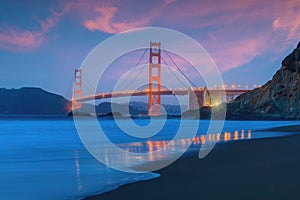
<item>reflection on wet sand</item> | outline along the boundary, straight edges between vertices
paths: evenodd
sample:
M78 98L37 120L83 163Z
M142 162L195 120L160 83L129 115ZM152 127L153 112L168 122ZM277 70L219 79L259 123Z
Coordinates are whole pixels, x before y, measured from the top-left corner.
M187 138L168 141L167 140L157 141L138 142L125 144L119 144L118 146L127 151L127 152L140 153L135 157L135 161L155 161L168 158L171 155L180 152L184 151L189 145L193 146L197 148L200 145L207 143L212 143L216 142L218 143L250 139L252 138L251 130L248 130L246 135L244 130L239 131L237 130L233 132L216 133L208 134L202 134L196 137L192 138ZM122 160L128 164L129 159L118 157L118 163ZM106 162L117 162L113 158ZM159 151L159 153L156 152Z

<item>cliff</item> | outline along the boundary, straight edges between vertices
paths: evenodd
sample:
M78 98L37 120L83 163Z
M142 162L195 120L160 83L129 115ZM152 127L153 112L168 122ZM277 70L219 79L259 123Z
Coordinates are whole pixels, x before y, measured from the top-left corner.
M297 48L282 61L282 66L275 74L271 80L261 87L248 92L241 95L235 99L232 103L228 104L227 111L228 109L227 118L230 119L271 119L294 120L300 119L300 41Z

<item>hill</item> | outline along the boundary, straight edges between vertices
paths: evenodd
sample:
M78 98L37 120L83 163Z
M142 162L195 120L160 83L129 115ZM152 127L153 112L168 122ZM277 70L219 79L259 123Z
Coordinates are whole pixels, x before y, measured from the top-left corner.
M281 64L281 68L277 71L271 80L261 87L248 92L241 95L235 99L232 103L228 104L227 111L228 109L227 118L232 119L272 119L293 120L300 119L300 41L295 50L283 60Z
M39 88L33 88L26 87L19 89L6 89L0 88L0 114L29 114L52 115L65 115L69 112L68 109L69 101L63 97L46 91Z

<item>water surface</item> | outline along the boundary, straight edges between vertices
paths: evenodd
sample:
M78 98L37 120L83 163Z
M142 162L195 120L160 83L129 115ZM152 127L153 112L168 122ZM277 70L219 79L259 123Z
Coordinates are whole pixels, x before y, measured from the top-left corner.
M74 123L71 118L55 117L0 117L0 199L79 199L83 197L104 192L116 188L121 185L141 180L149 179L158 177L160 175L153 173L143 173L137 174L121 172L107 167L99 162L89 154L79 139ZM190 151L199 150L200 145L204 142L209 142L208 140L220 142L233 142L236 140L241 140L283 136L292 133L274 132L257 132L254 130L265 129L271 127L296 124L298 122L292 122L234 121L230 121L226 122L222 133L212 133L203 142L203 134L205 134L209 121L201 121L199 130L196 138L183 138L177 141L177 145L173 151L180 150L180 144L184 145L189 140L194 144ZM101 120L100 123L108 133L110 139L119 146L129 151L138 152L150 152L165 146L173 137L180 123L180 119L172 119L168 120L165 126L159 134L149 139L138 140L123 133L116 125L113 120ZM165 152L158 157L149 157L149 161L153 161L166 158L169 152ZM140 125L145 125L149 122L144 118L143 120L137 120ZM123 158L125 163L127 158ZM117 158L111 157L112 160Z

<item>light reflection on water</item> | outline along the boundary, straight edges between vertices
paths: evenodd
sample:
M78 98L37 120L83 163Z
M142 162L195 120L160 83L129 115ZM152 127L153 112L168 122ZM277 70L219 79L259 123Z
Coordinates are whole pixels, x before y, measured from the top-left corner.
M83 189L82 182L81 184L80 171L80 167L79 158L78 151L76 150L74 151L75 155L75 161L76 173L77 187L77 191L81 192Z
M178 149L180 149L180 147L184 147L188 144L190 143L193 145L199 145L211 142L216 142L220 143L232 141L241 140L251 139L252 137L252 131L248 130L246 134L244 130L240 130L242 131L234 131L234 133L228 132L212 134L202 134L199 136L192 138L187 138L169 141L166 140L156 141L139 142L124 144L119 144L118 146L128 151L138 153L150 153L155 151L159 149L165 148L169 145L173 150Z
M138 142L118 144L118 147L124 149L126 153L124 155L116 154L114 149L106 149L103 151L105 155L105 161L107 165L127 166L125 167L132 166L142 165L147 162L158 161L170 158L178 153L185 151L187 147L191 144L189 151L199 150L201 146L206 143L222 143L231 142L239 140L247 140L252 139L252 134L251 130L243 130L239 131L237 130L233 132L216 133L206 134L202 134L196 137L192 138L186 138L174 140L163 140L142 142ZM129 152L137 153L134 157L129 157Z

